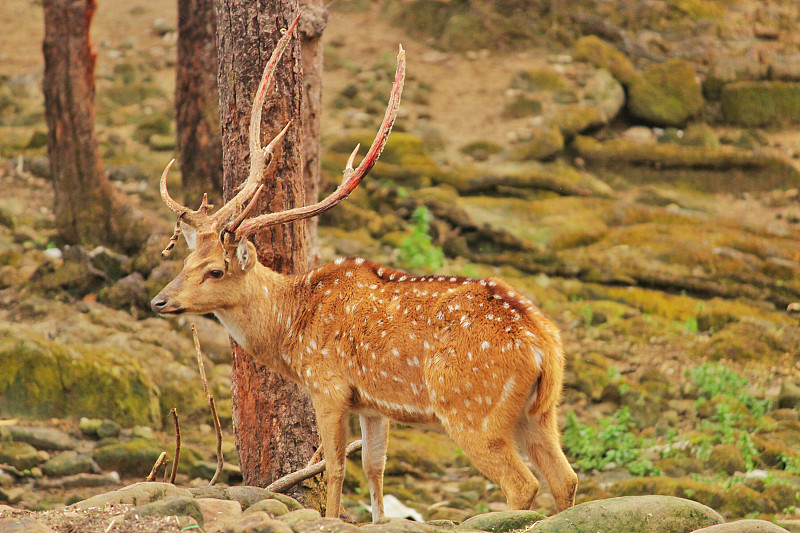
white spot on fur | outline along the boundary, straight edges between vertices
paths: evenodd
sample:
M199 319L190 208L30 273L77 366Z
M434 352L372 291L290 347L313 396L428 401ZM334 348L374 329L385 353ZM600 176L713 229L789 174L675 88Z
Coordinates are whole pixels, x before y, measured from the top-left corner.
M333 262L337 265L341 265L344 261L344 258L340 257Z
M481 348L484 350L488 349L490 347L490 343L488 341L484 340L481 344Z

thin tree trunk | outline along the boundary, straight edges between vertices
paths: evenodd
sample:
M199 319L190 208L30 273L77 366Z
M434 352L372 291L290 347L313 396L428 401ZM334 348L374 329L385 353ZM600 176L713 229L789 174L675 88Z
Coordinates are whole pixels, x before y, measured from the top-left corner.
M319 440L310 399L294 384L275 374L270 374L234 345L232 378L233 398L233 420L240 465L246 484L266 486L283 475L303 467L313 453ZM229 199L248 174L249 156L247 135L253 95L265 63L281 34L279 30L287 28L298 10L296 1L243 0L216 0L218 22L219 72L218 83L220 98L225 200ZM259 212L284 210L305 203L305 189L303 177L302 77L299 41L293 38L277 68L275 97L266 104L262 127L265 145L290 119L293 124L276 154L275 170L268 181L257 208ZM254 241L261 262L274 270L285 273L306 271L308 238L305 223L275 226L256 235Z
M142 220L113 186L104 172L94 128L95 114L95 54L92 50L89 35L90 24L96 8L95 0L44 0L43 5L45 28L43 47L45 65L43 86L48 134L48 152L55 196L55 221L60 236L67 244L106 245L118 246L129 252L136 251L148 233L142 230Z
M320 40L327 22L327 13L321 0L306 0L301 3L302 17L299 24L299 34L301 38L301 56L303 72L303 95L304 179L307 203L317 202L321 185L320 129L321 125L323 57ZM309 264L314 265L319 264L319 247L317 237L318 218L314 217L306 220L309 243Z
M177 136L185 205L196 206L201 201L203 193L208 193L210 202L218 205L222 197L222 153L220 133L217 80L216 13L213 0L178 0L178 28L176 82L176 114Z

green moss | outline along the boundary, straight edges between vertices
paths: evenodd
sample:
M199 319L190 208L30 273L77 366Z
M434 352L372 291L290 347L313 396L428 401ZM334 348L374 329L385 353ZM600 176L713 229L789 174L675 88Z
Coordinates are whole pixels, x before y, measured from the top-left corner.
M564 149L564 138L560 130L556 127L549 128L539 128L533 131L531 139L513 147L509 155L509 159L518 161L541 160L546 160L551 159Z
M85 417L113 419L126 426L138 423L160 426L158 393L153 383L137 362L117 351L87 347L75 348L58 344L38 335L6 331L0 339L0 413L6 416L53 417L76 418Z
M752 513L774 513L778 511L773 502L758 492L742 484L736 484L729 488L725 494L725 504L718 509L725 515L733 517L743 517Z
M598 67L607 69L623 86L628 86L641 77L631 62L623 53L607 42L595 36L591 35L582 37L576 41L573 50L573 55L576 60L590 63Z
M679 143L688 146L696 146L713 149L720 148L720 142L713 128L707 124L703 123L692 123L685 130L683 138L679 139Z
M663 63L650 65L644 71L641 76L630 84L628 96L628 108L632 115L649 123L664 126L681 126L700 111L704 103L701 87L692 68L684 60L674 59Z
M533 69L514 73L511 80L511 87L515 89L522 90L527 92L542 91L553 91L565 89L568 87L566 80L559 74L549 69Z
M721 93L721 107L724 120L730 123L750 127L795 124L800 123L800 83L794 83L775 81L743 81L724 86Z
M720 508L726 502L725 491L720 486L684 478L679 479L660 477L650 477L633 479L617 482L608 489L616 496L648 495L657 494L690 499L716 509Z
M558 127L565 139L570 139L577 134L603 125L605 121L603 113L600 109L596 108L585 107L580 105L566 105L559 108L554 118L554 124Z
M505 105L501 115L504 118L515 119L541 115L543 107L540 100L521 95L519 95Z
M470 156L474 159L480 161L484 161L492 155L496 154L502 151L504 149L500 145L490 141L473 141L459 148L459 151Z

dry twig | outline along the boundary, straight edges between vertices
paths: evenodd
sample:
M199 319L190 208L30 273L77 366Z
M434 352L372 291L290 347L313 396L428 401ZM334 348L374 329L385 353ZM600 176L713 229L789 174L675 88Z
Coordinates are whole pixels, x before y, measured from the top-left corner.
M177 409L173 407L170 412L172 416L173 416L176 434L176 446L173 464L169 480L169 483L175 484L174 483L176 477L179 459L180 455L181 443L181 435L180 426L177 413Z
M267 488L268 491L280 493L284 492L295 485L324 471L327 461L323 459L317 463L282 477L271 484ZM362 440L357 440L348 445L346 449L346 457L362 449Z
M197 332L194 324L191 324L199 369L206 398L211 410L213 420L216 434L217 442L216 452L217 458L217 468L214 475L209 482L209 486L214 485L217 481L221 473L223 467L222 440L221 426L216 409L214 397L209 393L207 378L205 373L200 344Z
M166 459L166 452L162 452L154 464L150 473L146 478L145 481L150 482L154 481L156 477L158 472Z

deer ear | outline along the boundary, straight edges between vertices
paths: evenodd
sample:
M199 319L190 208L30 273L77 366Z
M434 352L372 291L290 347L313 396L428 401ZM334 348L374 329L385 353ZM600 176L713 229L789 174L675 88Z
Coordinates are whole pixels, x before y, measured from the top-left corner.
M236 248L236 256L240 267L243 272L250 270L254 266L256 259L255 248L246 238L242 238Z
M189 225L181 221L180 224L183 235L187 243L189 249L193 251L196 247L197 239L197 233L196 229Z

